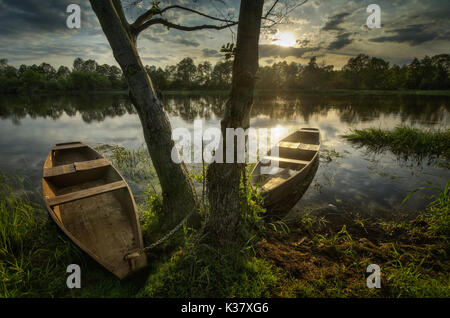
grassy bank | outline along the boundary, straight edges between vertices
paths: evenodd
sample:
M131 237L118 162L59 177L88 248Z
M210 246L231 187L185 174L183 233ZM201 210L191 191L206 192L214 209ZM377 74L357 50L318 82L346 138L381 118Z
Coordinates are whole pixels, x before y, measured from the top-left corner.
M358 129L352 130L350 134L343 136L346 139L354 143L362 146L366 146L370 149L376 152L386 150L391 150L394 154L408 157L413 156L420 159L424 157L437 158L441 157L450 160L450 129L439 131L425 131L414 128L401 126L389 131L376 128Z
M20 178L1 175L0 190L0 297L385 297L450 297L450 181L444 189L436 190L433 202L413 221L399 219L389 222L377 219L362 219L358 211L331 211L324 209L304 212L303 216L287 223L267 218L258 193L249 187L240 187L243 210L237 243L221 249L213 249L202 241L202 234L185 227L176 235L183 237L180 246L168 255L166 246L153 250L149 257L149 269L139 276L123 281L119 281L70 242L57 228L41 205L32 202L22 193ZM154 175L148 156L143 149L132 151L117 147L99 147L130 182L149 183L147 190L137 198L145 246L154 242L152 234L158 226L161 203ZM69 290L66 286L68 264L80 264L82 272L82 288ZM369 289L366 285L366 268L370 263L381 266L381 289ZM200 176L192 175L193 180L201 180Z
M57 227L51 220L42 205L34 203L27 198L22 190L22 180L17 177L13 177L0 174L0 298L7 297L131 297L135 295L141 286L139 279L133 281L121 282L107 272L72 243ZM69 264L78 264L81 268L82 289L68 289L66 285L67 274L66 269Z
M156 272L150 276L140 295L147 297L419 297L450 297L449 222L450 218L449 183L445 189L437 193L432 204L413 221L386 222L375 219L363 219L354 211L341 211L333 213L326 210L316 210L288 224L278 221L269 221L260 226L250 241L245 244L224 250L216 250L204 245L198 245L193 239L169 260L162 264ZM378 264L381 269L381 289L368 289L366 283L366 269L369 264Z
M449 183L444 190L437 193L432 204L414 220L390 222L373 219L362 219L359 214L352 211L329 212L321 210L304 216L290 225L291 232L271 232L257 244L257 254L272 263L282 275L276 295L284 297L450 297L450 272L449 245L450 233L449 222L450 218ZM381 289L369 289L366 285L366 269L369 264L378 264L381 269Z

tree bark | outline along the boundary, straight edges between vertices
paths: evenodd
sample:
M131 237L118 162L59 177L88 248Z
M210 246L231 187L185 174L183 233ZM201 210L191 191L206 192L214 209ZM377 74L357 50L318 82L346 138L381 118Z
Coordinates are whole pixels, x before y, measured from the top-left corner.
M233 70L232 87L225 111L224 117L221 122L223 155L225 154L226 138L226 128L240 128L247 129L250 123L249 118L253 100L253 93L255 81L255 76L258 66L258 47L262 12L264 0L242 0L240 6L237 40ZM210 215L205 230L207 235L206 239L211 245L221 246L235 239L237 226L242 209L240 204L239 191L241 177L245 167L245 163L238 163L233 163L213 163L208 167L207 178L208 197L210 204ZM236 139L234 148L236 153Z
M171 126L162 104L142 63L136 48L136 38L125 18L120 1L116 0L90 0L91 5L111 46L115 58L121 68L128 83L130 97L136 109L143 127L143 132L147 146L150 155L161 185L165 212L165 218L161 231L171 229L190 212L198 207L198 200L184 164L177 164L172 161L171 154L174 143L171 137ZM191 225L198 226L199 222L198 214L194 213L190 220Z

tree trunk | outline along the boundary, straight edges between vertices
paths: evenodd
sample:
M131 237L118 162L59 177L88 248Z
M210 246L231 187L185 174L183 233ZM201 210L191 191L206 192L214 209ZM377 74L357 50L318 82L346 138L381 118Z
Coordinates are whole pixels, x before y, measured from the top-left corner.
M170 229L186 216L190 212L198 207L198 201L192 184L188 176L184 163L177 164L172 161L171 154L174 143L171 137L171 126L162 104L157 95L150 79L141 61L136 48L136 39L133 35L123 13L122 7L119 0L100 1L96 0L90 0L91 5L99 20L104 33L109 42L116 60L120 66L128 83L130 97L136 109L143 127L143 131L148 150L159 179L162 189L165 214L162 231ZM194 213L190 219L191 225L195 226L199 224L198 214Z
M224 117L221 123L223 154L225 154L226 138L226 128L240 128L247 129L250 123L249 118L253 100L253 93L255 81L255 76L258 66L258 48L262 11L264 0L241 0L236 49L233 70L232 89L226 107ZM207 241L217 247L235 239L237 225L241 212L239 193L240 180L245 167L244 163L236 163L236 153L234 163L212 163L208 168L207 177L208 197L210 204L210 216L206 227ZM234 148L236 152L236 139Z

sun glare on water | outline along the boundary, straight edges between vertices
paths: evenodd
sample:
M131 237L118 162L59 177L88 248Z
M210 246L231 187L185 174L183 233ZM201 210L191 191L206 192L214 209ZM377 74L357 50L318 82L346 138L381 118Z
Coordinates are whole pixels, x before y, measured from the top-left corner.
M296 45L296 41L294 37L291 33L285 32L283 33L281 33L274 38L273 44L274 44L287 47Z

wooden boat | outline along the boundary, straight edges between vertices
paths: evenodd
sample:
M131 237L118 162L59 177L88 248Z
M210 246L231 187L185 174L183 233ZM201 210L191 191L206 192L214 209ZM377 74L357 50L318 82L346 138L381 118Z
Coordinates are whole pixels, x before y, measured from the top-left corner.
M42 180L44 199L51 217L61 229L72 241L104 267L121 279L131 274L147 265L147 259L143 249L143 241L135 204L130 188L118 171L108 161L92 148L79 142L57 144L51 150L44 163Z
M274 148L260 161L256 165L252 172L252 184L260 187L262 196L264 200L264 206L270 210L276 207L286 207L286 202L292 202L291 198L294 197L299 200L306 190L311 182L317 170L319 158L319 152L321 144L320 131L315 128L303 128L278 141L278 155L275 156Z

